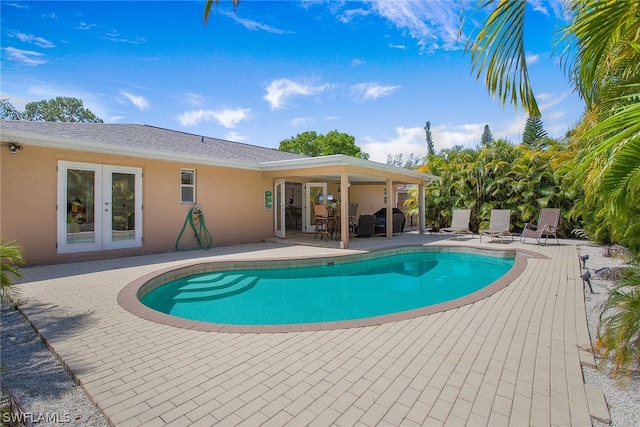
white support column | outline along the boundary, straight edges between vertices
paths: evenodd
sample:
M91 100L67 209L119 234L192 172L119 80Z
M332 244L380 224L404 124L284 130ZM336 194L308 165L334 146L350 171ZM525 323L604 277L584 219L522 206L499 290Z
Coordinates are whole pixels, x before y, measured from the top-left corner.
M341 226L340 247L346 249L349 247L349 181L348 172L342 172L341 175L340 187L341 197L341 207L340 211L341 221Z
M422 234L424 233L426 228L425 217L425 188L424 181L418 185L419 210L419 233Z
M387 187L387 193L386 216L386 239L392 239L393 233L393 211L392 207L395 200L395 195L393 189L393 183L392 179L387 179L386 183Z

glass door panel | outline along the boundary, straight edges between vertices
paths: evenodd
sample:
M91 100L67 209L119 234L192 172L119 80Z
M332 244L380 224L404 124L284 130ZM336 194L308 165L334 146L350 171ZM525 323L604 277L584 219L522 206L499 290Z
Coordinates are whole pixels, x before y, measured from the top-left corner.
M274 181L275 204L274 205L274 235L278 237L285 237L285 207L284 203L285 195L284 193L285 189L285 179L278 179Z
M84 244L96 242L95 225L95 182L96 176L95 170L68 169L66 176L66 236L65 240L66 244Z
M111 192L111 241L135 240L135 174L113 172L111 176L111 181L112 185Z
M307 183L305 193L305 205L304 224L306 232L314 232L315 230L314 215L315 217L314 208L314 204L318 203L322 203L326 204L327 184L325 183Z
M102 204L104 213L103 233L104 237L104 249L118 249L142 246L142 196L142 170L137 168L103 165L103 187L104 199Z

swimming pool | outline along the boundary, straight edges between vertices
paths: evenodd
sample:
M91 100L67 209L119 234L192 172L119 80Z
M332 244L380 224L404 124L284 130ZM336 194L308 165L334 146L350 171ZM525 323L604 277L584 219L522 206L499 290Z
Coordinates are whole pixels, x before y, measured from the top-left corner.
M194 270L175 273L173 280L156 280L140 288L137 296L145 306L169 315L191 320L228 325L298 325L339 323L371 319L381 319L400 313L419 313L426 308L456 301L479 292L505 275L514 265L516 259L513 251L488 252L424 247L409 247L360 255L304 260L304 266L295 268L301 261L278 261L258 263L240 262L217 265L199 266L200 274L193 274Z

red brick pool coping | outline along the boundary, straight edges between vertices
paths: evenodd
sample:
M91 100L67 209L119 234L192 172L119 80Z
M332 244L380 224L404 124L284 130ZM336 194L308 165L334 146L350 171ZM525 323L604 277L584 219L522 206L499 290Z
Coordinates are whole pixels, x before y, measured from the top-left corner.
M119 293L117 299L120 306L129 312L148 321L179 328L208 332L239 333L280 333L329 330L365 327L406 320L453 309L479 301L494 294L512 283L526 268L528 258L549 259L539 253L520 249L514 250L494 250L480 247L428 246L406 246L398 248L392 248L358 254L351 254L303 258L273 259L229 260L195 262L159 270L140 277L126 285ZM514 265L506 274L491 284L471 294L445 302L402 312L360 319L330 322L274 325L241 325L223 324L185 319L153 310L140 302L140 297L166 282L190 275L222 270L232 270L250 267L255 268L298 267L336 262L343 263L354 259L363 260L380 256L383 252L387 255L411 251L418 247L431 252L453 251L458 252L468 252L507 257L515 257Z

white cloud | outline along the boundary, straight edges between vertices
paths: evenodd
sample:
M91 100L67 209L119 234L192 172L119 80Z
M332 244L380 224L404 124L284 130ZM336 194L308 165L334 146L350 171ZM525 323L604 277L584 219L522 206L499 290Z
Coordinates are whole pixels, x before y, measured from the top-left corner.
M526 62L528 65L532 65L540 61L540 55L538 54L528 54L526 57Z
M400 29L406 30L412 38L416 39L419 45L429 50L440 49L450 50L459 49L463 47L459 41L458 28L459 30L460 3L448 0L432 0L428 1L420 0L393 1L385 0L372 0L370 3L373 10L382 17L390 21Z
M307 126L316 121L316 118L312 117L298 117L293 119L292 118L291 125L293 127L302 127Z
M329 122L332 121L340 120L340 117L336 116L328 116L324 117L299 117L292 119L291 124L292 127L299 127L308 126L314 123L321 121Z
M549 12L547 8L547 1L535 0L529 0L528 2L532 7L534 11L540 12L547 16L549 16Z
M94 24L89 24L85 22L80 22L76 28L76 29L83 30L89 30L97 26Z
M338 14L337 17L340 22L347 24L353 21L357 17L363 17L367 16L372 12L361 8L357 8L359 9L354 9L346 10Z
M317 94L327 89L330 86L327 84L316 86L299 83L288 79L279 79L272 82L266 87L267 93L264 98L270 105L271 110L277 110L283 107L288 99L294 96L308 96Z
M492 134L494 139L504 139L509 141L513 144L516 145L521 142L521 136L525 127L527 118L527 114L523 112L518 114L517 114L510 120L491 129Z
M219 124L226 128L235 128L236 125L242 121L248 118L251 109L239 108L237 109L227 109L216 111L214 111L213 117L217 120Z
M551 108L561 103L566 97L570 95L570 92L565 92L560 94L550 93L542 93L536 96L540 102L539 107L543 115Z
M395 130L397 134L384 140L377 140L371 137L366 137L361 139L365 143L356 142L356 144L362 148L362 150L370 155L370 160L382 163L386 163L388 155L394 156L399 154L403 154L403 159L407 160L411 154L420 157L427 155L427 149L424 129L417 127L406 128L398 126Z
M214 119L212 110L194 110L190 111L187 111L180 115L178 119L181 125L186 127L193 126L197 124L202 121L208 121Z
M255 21L247 19L240 18L234 13L227 12L223 12L223 14L231 18L240 24L247 29L253 31L264 31L269 33L280 34L292 34L293 32L272 27L269 25Z
M402 86L394 85L383 86L376 83L370 82L362 83L351 86L351 90L358 100L362 101L373 100L382 97L389 96L394 92Z
M194 93L187 93L185 97L186 102L191 106L194 107L198 107L204 104L204 100L202 96L202 95Z
M461 146L469 148L475 148L479 143L486 123L469 123L471 124L453 125L442 125L431 128L435 151L437 152L443 149L448 149L457 146Z
M388 46L391 48L396 49L405 50L408 48L404 45L393 44L389 43Z
M133 39L124 37L120 35L120 34L115 28L106 33L104 37L108 40L119 43L125 43L132 44L136 45L146 43L146 39L139 37Z
M23 42L33 44L39 47L44 48L54 48L55 44L41 37L20 32L16 32L8 35L14 37L18 39Z
M14 61L19 62L25 65L31 66L35 66L44 64L48 62L48 61L44 59L44 54L37 52L18 49L11 47L6 47L4 49L10 59Z
M230 132L226 133L224 138L229 141L240 142L242 142L246 140L246 137L243 136L236 132Z
M425 131L424 127L397 127L395 130L396 134L383 140L378 140L371 137L366 137L361 139L364 143L357 143L364 151L370 154L370 160L386 163L388 155L395 156L402 153L403 160L408 160L411 155L420 158L427 155L428 150ZM430 128L435 151L438 152L443 149L449 149L455 146L461 146L469 148L474 148L478 145L484 129L485 123L473 123L458 125L442 125ZM493 138L500 138L495 133Z
M215 120L222 126L228 129L235 128L238 123L248 118L251 111L250 109L238 108L236 109L208 110L204 109L188 111L179 116L178 119L182 125L187 127L195 125L202 121L206 121Z
M149 107L149 103L145 97L141 96L136 96L125 91L121 90L121 94L126 97L129 101L141 111L147 110Z
M364 64L364 61L362 59L356 58L352 60L351 63L352 66L359 66Z

